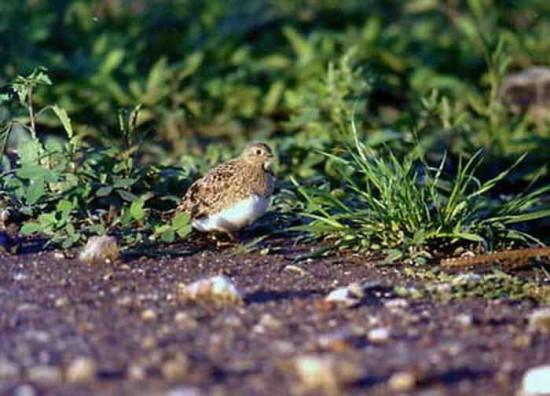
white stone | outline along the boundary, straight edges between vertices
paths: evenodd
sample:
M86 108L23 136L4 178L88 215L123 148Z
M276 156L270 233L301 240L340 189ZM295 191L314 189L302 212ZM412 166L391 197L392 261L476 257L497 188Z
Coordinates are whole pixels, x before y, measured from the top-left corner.
M368 332L367 337L370 342L374 344L383 344L388 342L390 338L390 333L389 329L380 327L382 328L377 328L373 329Z
M520 394L522 396L535 396L550 395L550 365L534 367L528 370L524 375L522 382L522 386Z
M92 381L96 376L97 369L97 365L94 360L90 358L81 357L76 359L71 363L67 369L66 374L66 378L67 382L74 383L87 383Z
M243 298L240 292L230 279L223 275L220 275L209 278L199 280L189 285L183 286L182 295L184 299L197 302L212 303L216 305L238 305L243 303Z
M529 330L535 331L539 331L545 333L550 333L550 308L543 308L533 311L529 316Z

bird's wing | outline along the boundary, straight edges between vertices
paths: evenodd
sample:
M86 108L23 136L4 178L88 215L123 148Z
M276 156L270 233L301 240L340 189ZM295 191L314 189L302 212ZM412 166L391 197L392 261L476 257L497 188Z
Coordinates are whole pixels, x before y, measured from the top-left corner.
M211 170L205 175L193 183L182 198L182 201L177 210L189 213L193 219L203 216L216 207L219 202L223 199L227 190L231 188L234 183L235 165L232 160Z

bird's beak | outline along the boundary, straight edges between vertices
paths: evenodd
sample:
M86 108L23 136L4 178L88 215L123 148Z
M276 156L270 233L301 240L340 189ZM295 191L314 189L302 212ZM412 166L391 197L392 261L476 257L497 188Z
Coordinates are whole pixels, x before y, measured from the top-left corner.
M264 170L267 171L272 171L272 166L275 160L275 159L274 155L270 154L266 155L267 159L264 164Z

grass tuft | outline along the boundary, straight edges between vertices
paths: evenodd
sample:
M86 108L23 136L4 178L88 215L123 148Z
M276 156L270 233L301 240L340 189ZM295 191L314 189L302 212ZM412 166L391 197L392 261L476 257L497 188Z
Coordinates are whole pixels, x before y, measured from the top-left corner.
M336 242L335 247L368 249L379 248L406 250L453 244L459 242L474 242L490 252L503 243L539 243L538 239L513 225L550 216L550 210L540 204L539 197L550 190L550 185L529 193L520 193L511 198L488 196L525 157L520 157L513 166L487 181L482 181L475 175L480 173L483 165L483 157L480 151L467 160L459 160L456 171L452 174L445 171L449 165L445 154L437 166L431 166L419 151L401 158L389 150L386 155L370 156L365 145L359 140L355 126L352 121L352 138L343 157L324 152L326 157L331 159L341 181L339 187L331 190L328 182L319 188L300 185L295 181L295 185L305 204L302 214L313 221L295 228Z

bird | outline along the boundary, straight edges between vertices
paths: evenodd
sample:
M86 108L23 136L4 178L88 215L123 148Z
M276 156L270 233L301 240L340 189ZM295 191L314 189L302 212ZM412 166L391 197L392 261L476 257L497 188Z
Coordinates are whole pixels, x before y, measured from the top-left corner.
M271 166L274 160L273 152L266 143L256 142L247 145L239 156L213 168L191 185L182 198L180 204L175 211L190 214L192 227L200 232L225 234L233 241L237 240L235 233L240 230L250 225L267 211L273 193L275 180Z

